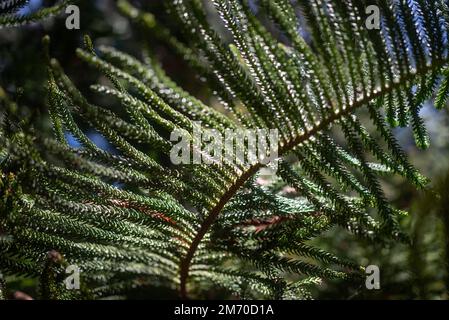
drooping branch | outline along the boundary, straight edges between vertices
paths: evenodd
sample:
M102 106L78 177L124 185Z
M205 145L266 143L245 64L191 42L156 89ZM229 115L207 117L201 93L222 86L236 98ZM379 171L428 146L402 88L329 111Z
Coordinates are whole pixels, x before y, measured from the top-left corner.
M328 118L324 119L310 129L304 134L297 137L279 148L279 156L285 155L295 147L305 142L316 134L325 130L335 123L349 115L353 114L356 110L374 101L378 98L387 95L400 87L405 83L412 81L415 76L423 76L446 65L449 61L448 58L444 60L436 60L430 65L424 65L417 69L416 72L410 73L395 83L389 84L385 84L383 88L357 101L350 106L332 113ZM253 166L244 173L229 189L222 197L203 222L190 246L186 256L182 260L180 268L180 294L183 299L187 298L187 286L190 264L200 243L212 226L226 204L238 191L245 183L250 178L263 166L259 163Z

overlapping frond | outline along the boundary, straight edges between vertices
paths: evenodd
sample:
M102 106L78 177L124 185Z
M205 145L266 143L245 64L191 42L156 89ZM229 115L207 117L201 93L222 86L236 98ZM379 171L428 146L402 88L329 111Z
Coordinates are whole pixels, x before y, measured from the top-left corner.
M61 253L66 262L80 266L91 294L98 296L118 293L139 286L163 286L178 290L184 298L190 293L199 295L213 284L242 297L308 298L304 288L322 278L357 279L363 267L309 245L307 241L338 225L368 240L406 239L397 222L403 212L391 206L382 189L381 177L396 173L421 189L428 182L408 161L393 134L394 126L411 126L418 147L427 148L429 140L419 111L423 103L432 98L441 82L436 104L440 108L445 105L448 95L448 5L442 0L355 1L303 0L292 3L287 0L257 0L258 13L244 0L215 0L207 5L199 0L168 0L168 10L182 34L177 38L151 14L141 12L123 0L117 4L122 12L180 55L207 83L226 111L222 113L189 94L170 79L156 60L150 56L139 59L110 47L93 48L88 39L86 49L77 50L78 57L104 80L90 87L94 93L110 103L120 105L120 111L90 102L54 58L49 61L49 109L57 139L41 139L37 142L21 132L3 132L2 190L3 207L0 225L12 239L0 243L5 253L0 267L6 271L41 275L51 249ZM230 161L174 166L168 160L174 144L168 137L175 130L190 138L199 124L223 133L228 129L278 129L280 164L276 183L270 187L261 186L254 178L263 166L263 161L248 164ZM368 30L364 23L365 9L374 3L381 9L380 30ZM104 136L114 148L114 152L101 149L85 134L84 125ZM228 33L224 34L210 22L209 4ZM65 143L65 133L70 133L83 146L76 150ZM369 114L369 122L359 116Z

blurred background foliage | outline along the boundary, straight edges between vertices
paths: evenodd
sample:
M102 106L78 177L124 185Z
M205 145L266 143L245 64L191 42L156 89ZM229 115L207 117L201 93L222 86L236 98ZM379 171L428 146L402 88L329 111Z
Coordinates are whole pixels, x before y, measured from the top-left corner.
M339 256L347 257L362 265L378 265L381 272L381 290L369 290L339 280L323 282L310 288L314 299L449 299L449 117L446 110L437 113L430 105L421 110L426 119L426 124L431 137L431 147L424 152L416 148L409 129L397 129L396 134L412 163L432 180L431 187L429 191L418 191L399 179L386 179L383 183L388 197L399 208L411 212L402 221L403 228L411 235L412 245L393 243L366 243L337 228L314 240L315 244ZM179 84L192 94L209 104L215 104L205 83L178 57L174 55L153 35L132 24L120 15L113 0L81 1L81 30L66 30L64 14L41 23L17 28L0 29L0 88L0 95L7 95L21 106L13 112L27 125L23 128L32 128L51 135L51 126L47 115L46 98L46 71L44 51L41 42L42 37L47 34L51 36L51 53L59 60L81 89L88 93L88 87L98 75L92 73L76 58L75 49L83 44L83 35L88 34L95 40L95 45L108 44L140 57L147 48L158 57L168 74ZM10 298L24 299L37 296L36 281L30 279L8 278L9 290L15 295ZM151 12L166 24L171 25L165 16L163 0L132 1L137 6ZM142 299L173 298L169 293L143 290L129 293L128 298ZM23 12L30 12L53 1L33 0ZM95 132L89 132L90 137L101 147L108 148L106 140ZM218 289L213 298L223 297ZM95 102L98 98L94 96L89 96Z

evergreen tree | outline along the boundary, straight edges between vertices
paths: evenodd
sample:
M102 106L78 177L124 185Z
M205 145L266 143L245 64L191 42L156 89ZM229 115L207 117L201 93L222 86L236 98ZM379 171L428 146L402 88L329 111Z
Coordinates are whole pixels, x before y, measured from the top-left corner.
M448 42L449 7L445 0L297 0L213 0L166 0L167 20L141 10L125 0L118 0L116 8L142 32L164 44L202 78L220 106L210 106L181 88L170 78L148 45L142 45L140 57L105 45L98 46L86 35L84 47L76 52L86 72L98 74L98 82L90 87L90 93L76 84L52 53L50 37L42 39L48 73L48 112L53 124L54 137L46 136L15 115L20 105L0 89L2 128L0 132L0 269L4 275L17 274L39 278L42 298L99 298L122 294L139 287L166 288L185 298L204 297L216 286L241 298L310 298L307 288L323 279L339 279L364 284L364 266L311 245L309 241L338 225L360 238L381 243L393 240L410 241L398 222L405 213L389 204L380 180L387 175L399 175L421 189L429 182L412 166L393 134L394 127L412 127L417 147L427 149L429 141L420 111L424 102L434 98L436 109L444 108L449 93ZM276 129L279 133L279 166L275 181L268 186L260 182L265 158L251 164L241 163L171 165L169 158L174 144L169 135L177 130L190 138L199 125L223 133L230 129ZM61 1L28 16L19 16L16 10L28 1L2 1L0 25L8 27L43 19L63 10L71 1ZM69 265L81 268L81 290L67 290L63 282ZM380 29L368 30L366 8L374 4L380 9ZM86 126L106 137L115 150L100 149L86 133ZM69 132L82 147L71 147L66 138Z

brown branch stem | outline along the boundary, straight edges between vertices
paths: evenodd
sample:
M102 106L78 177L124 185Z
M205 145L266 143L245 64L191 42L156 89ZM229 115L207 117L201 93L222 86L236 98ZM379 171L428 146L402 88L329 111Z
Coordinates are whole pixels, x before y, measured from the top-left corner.
M420 75L424 75L445 65L448 61L445 59L443 60L437 60L431 65L426 65L417 69L415 73L410 73L406 75L399 81L385 86L379 90L357 101L350 106L332 113L329 117L323 120L307 131L303 134L298 136L279 148L279 156L283 155L291 150L295 147L311 138L316 134L324 130L337 121L352 113L359 108L365 106L375 99L385 95L397 89L407 82ZM243 184L263 166L259 163L251 167L237 179L235 183L230 188L221 198L217 204L210 212L206 219L202 223L198 232L194 238L184 259L182 259L180 267L180 295L182 299L187 299L187 282L189 274L189 270L190 264L200 243L226 204L237 192Z

